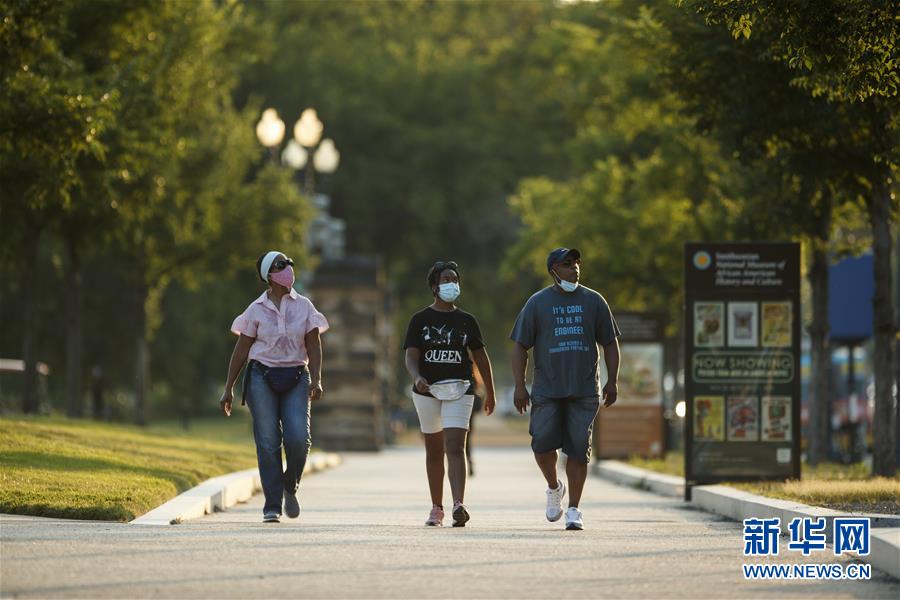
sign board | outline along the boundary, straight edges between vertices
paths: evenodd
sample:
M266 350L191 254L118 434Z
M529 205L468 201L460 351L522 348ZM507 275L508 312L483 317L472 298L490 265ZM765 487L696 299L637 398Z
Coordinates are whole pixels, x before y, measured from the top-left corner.
M685 245L685 389L687 408L685 428L685 461L686 495L692 485L725 481L800 478L800 245L795 243L690 243Z
M618 375L618 399L615 405L600 410L595 428L596 434L595 447L600 458L619 458L637 455L648 457L659 456L664 448L663 391L663 316L654 314L617 312L615 318L621 332L620 343L620 367ZM607 381L605 364L601 361L602 381Z
M874 269L874 261L871 253L857 258L845 259L829 268L829 336L832 341L844 343L858 344L872 337L873 325Z

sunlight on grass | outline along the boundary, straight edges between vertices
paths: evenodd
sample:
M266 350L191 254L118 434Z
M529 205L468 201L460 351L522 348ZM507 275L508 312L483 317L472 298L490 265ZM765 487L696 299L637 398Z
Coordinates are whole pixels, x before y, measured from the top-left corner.
M256 462L252 434L245 431L246 423L222 419L221 428L217 423L197 424L188 432L176 425L165 424L145 430L132 426L49 418L0 418L0 512L52 517L125 521L144 513L205 479L218 475L255 466Z
M684 476L684 459L682 454L678 453L667 453L664 458L649 459L636 456L628 458L625 462L629 465L669 475Z
M871 478L868 468L862 463L847 465L835 463L824 463L813 467L803 464L802 479L783 482L728 483L729 486L760 495L841 510L853 510L900 513L900 477L890 478ZM629 465L669 475L684 476L684 456L680 453L668 453L663 459L647 459L639 457L632 457L625 461Z

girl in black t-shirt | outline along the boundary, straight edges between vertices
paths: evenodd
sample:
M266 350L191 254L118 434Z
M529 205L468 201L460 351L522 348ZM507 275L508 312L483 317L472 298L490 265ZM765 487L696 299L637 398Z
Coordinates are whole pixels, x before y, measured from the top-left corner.
M488 416L494 411L495 403L491 367L479 326L473 315L458 309L454 303L460 294L458 265L454 262L439 261L432 266L426 278L435 300L430 305L412 316L405 339L405 365L413 381L413 398L425 440L426 468L433 507L425 524L431 526L441 526L444 518L443 501L444 455L447 456L448 476L454 502L452 514L454 528L464 526L470 517L463 503L467 469L464 449L474 400L471 383L462 396L453 400L439 400L430 393L430 385L445 380L473 380L473 360L485 385L484 411Z

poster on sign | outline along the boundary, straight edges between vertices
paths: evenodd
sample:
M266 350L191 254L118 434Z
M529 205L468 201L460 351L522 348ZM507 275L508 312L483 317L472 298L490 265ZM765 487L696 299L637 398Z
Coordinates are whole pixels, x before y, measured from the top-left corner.
M724 440L724 429L723 425L724 421L723 414L724 397L720 396L703 396L696 398L696 409L694 413L695 422L694 429L694 440L701 441L720 441Z
M728 336L729 340L728 345L732 347L755 347L759 344L757 335L758 325L757 303L753 302L730 302L728 305Z
M786 396L764 396L762 399L762 441L791 441L791 398Z
M723 346L725 337L724 316L724 304L715 302L697 302L694 307L694 345L702 347L714 347Z
M762 347L790 347L792 343L792 307L791 302L762 302Z
M728 398L727 435L729 441L758 441L759 437L759 399L751 396L733 396Z

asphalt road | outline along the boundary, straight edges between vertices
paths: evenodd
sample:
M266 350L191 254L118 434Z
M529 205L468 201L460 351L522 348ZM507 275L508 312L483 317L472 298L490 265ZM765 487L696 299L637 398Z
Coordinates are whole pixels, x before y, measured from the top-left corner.
M261 523L262 496L224 512L178 526L138 526L114 523L80 522L8 516L0 516L0 597L232 598L241 597L342 598L828 598L900 598L900 583L874 571L870 581L748 581L743 578L742 526L686 507L681 502L590 478L582 504L586 529L580 532L565 532L562 521L551 524L544 519L544 485L527 449L484 448L477 451L478 476L470 480L467 501L473 519L465 529L423 527L430 506L424 472L424 451L417 446L372 454L348 454L342 467L306 478L302 484L300 519L270 525ZM755 562L852 564L853 560L821 552L804 559L799 552L787 552L784 538L780 556Z

